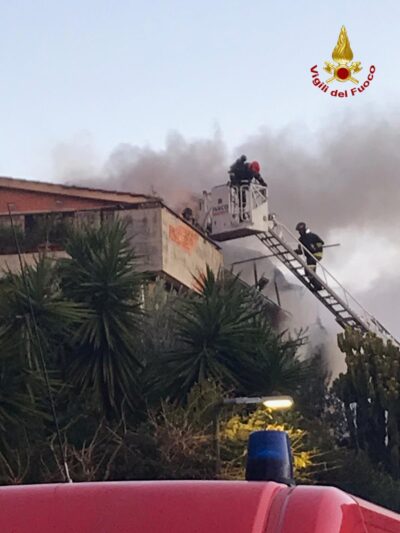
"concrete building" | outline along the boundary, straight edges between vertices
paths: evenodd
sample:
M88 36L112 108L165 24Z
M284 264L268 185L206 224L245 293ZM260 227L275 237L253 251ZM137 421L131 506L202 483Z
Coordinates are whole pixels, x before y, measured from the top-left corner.
M138 257L138 268L165 279L171 286L195 288L194 277L204 272L207 264L216 274L223 265L222 253L219 246L212 241L200 230L190 224L166 206L160 199L144 195L118 192L0 177L0 268L18 269L15 241L11 226L11 217L18 232L24 260L28 264L34 261L35 256L44 245L51 250L55 257L64 255L62 242L63 238L63 229L67 223L81 224L83 220L97 225L108 219L119 218L128 221L129 238Z

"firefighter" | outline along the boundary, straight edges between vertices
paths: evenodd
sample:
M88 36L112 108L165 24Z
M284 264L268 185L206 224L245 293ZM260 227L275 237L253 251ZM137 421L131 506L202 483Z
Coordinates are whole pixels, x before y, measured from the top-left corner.
M245 155L243 155L232 164L228 172L230 177L230 182L232 186L239 186L243 184L249 184L252 178L252 173L251 173L249 164Z
M230 177L230 185L233 186L240 187L241 194L239 195L240 199L239 217L240 221L247 220L249 217L248 213L246 212L248 188L253 177L252 171L245 155L243 155L238 159L237 159L233 165L232 164L228 172Z
M261 176L260 171L261 170L260 165L258 161L254 161L250 163L249 167L251 172L252 178L254 180L259 184L265 187L267 186L264 180Z
M182 216L183 219L192 224L194 223L194 218L192 209L190 207L186 207L183 211L181 216Z
M309 253L305 253L306 262L309 268L314 272L316 272L317 262L321 260L323 255L323 248L324 242L317 234L313 233L309 230L304 222L299 222L296 227L296 231L300 233L299 241ZM322 286L307 269L305 273L311 285L318 291L322 290ZM300 245L295 251L300 255L304 252Z

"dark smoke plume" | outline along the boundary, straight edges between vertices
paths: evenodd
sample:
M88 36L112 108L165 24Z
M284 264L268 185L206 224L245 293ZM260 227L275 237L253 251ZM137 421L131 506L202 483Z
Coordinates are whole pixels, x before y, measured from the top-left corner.
M226 149L218 130L211 139L189 141L184 139L179 133L173 132L167 136L165 149L155 150L149 147L140 147L125 143L118 145L112 152L100 171L94 172L86 172L77 179L78 175L76 169L68 172L68 165L57 164L65 170L61 178L71 182L117 190L154 195L163 199L170 207L179 210L188 204L192 204L202 193L203 189L209 189L215 184L228 180ZM65 151L62 155L66 158Z
M367 236L372 251L380 241L379 253L373 253L368 264L359 264L360 271L376 268L379 273L365 295L359 294L361 301L370 301L373 313L374 294L379 294L379 318L400 335L396 317L400 306L390 296L394 287L398 287L396 258L400 259L399 231L400 227L400 114L392 111L388 116L368 109L362 114L347 113L341 117L327 120L311 141L306 137L302 138L300 128L275 132L264 130L250 137L230 155L218 131L211 139L187 140L177 133L168 134L164 150L158 150L124 143L116 147L107 160L96 172L86 171L84 177L87 185L159 195L172 207L179 210L186 204L190 204L203 190L227 181L227 169L232 162L244 152L249 158L260 161L263 175L269 185L270 207L292 229L299 220L304 220L318 233L335 241L335 232L343 237L342 247L336 251L337 264L346 265L358 244L358 235ZM74 174L65 172L58 178L82 184L82 173L77 181L78 172L75 164ZM391 255L385 256L385 239L392 243ZM382 264L386 269L383 276Z
M160 150L125 143L116 147L106 161L94 171L90 157L85 159L82 147L73 147L71 156L65 143L54 150L55 167L63 173L57 177L72 182L84 182L107 188L159 195L173 208L179 208L213 185L226 182L228 165L242 153L260 161L263 174L269 185L270 207L292 229L299 220L307 221L313 229L324 234L332 230L360 231L396 239L400 221L400 193L399 180L400 156L400 114L392 112L390 118L369 111L363 115L347 114L341 119L333 119L313 137L318 140L312 144L301 139L299 129L278 132L262 131L247 139L230 157L219 131L211 139L187 140L177 133L170 133L167 138L165 148ZM79 172L79 158L83 163Z
M341 121L331 122L327 128L316 134L319 143L310 150L289 135L261 133L250 138L237 150L259 159L267 174L270 187L271 207L292 226L299 220L305 220L322 231L340 228L387 231L393 232L400 221L400 193L399 180L400 158L400 116L391 117L390 121L386 118L374 116L369 112L361 117L351 116Z
M230 157L219 132L209 139L187 140L177 133L171 133L167 136L165 148L160 150L123 143L117 146L99 170L95 173L86 162L80 174L75 160L72 171L58 162L60 158L68 158L64 151L56 150L57 169L62 169L61 179L76 182L91 178L91 184L113 189L158 194L173 208L195 195L201 195L203 189L226 182L228 165L244 152L249 158L259 160L270 190L271 208L292 227L302 218L323 232L337 228L396 232L400 219L400 193L399 180L400 158L400 114L392 114L390 118L368 112L362 115L351 115L329 121L314 137L317 141L310 148L299 136L299 129L279 132L262 131L247 139ZM75 148L82 159L83 153Z

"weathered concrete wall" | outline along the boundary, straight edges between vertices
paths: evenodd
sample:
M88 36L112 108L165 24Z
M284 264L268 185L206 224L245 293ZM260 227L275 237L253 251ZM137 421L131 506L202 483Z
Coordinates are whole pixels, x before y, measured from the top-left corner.
M195 288L194 276L204 273L208 264L216 274L223 263L222 254L218 247L206 239L199 233L166 208L160 205L141 209L127 209L115 212L115 217L129 222L128 229L128 236L138 258L137 265L139 271L146 272L163 273L189 288ZM0 255L0 271L8 268L14 271L19 271L19 262L17 254L11 255ZM22 260L29 265L34 264L36 253L25 253ZM66 257L65 252L52 252L53 257ZM96 217L96 212L91 214ZM83 212L82 217L87 216Z
M191 227L165 208L162 208L162 255L163 263L162 270L168 275L190 288L195 289L194 277L205 272L207 264L217 274L223 262L222 253L218 248Z
M5 272L9 270L12 272L20 272L20 265L19 258L17 254L11 254L9 255L0 255L0 277L4 276ZM25 253L21 255L22 262L26 265L30 266L35 264L35 260L39 257L39 253ZM64 251L58 251L56 252L48 252L48 256L55 259L68 257Z
M138 258L138 269L141 271L160 272L162 269L162 247L161 224L161 207L153 207L155 208L124 210L116 212L116 217L129 221L128 233L132 246L135 251Z

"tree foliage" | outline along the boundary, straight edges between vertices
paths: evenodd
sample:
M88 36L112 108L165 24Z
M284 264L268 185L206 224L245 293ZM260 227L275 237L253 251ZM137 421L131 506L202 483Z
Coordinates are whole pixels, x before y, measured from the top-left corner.
M400 504L396 495L399 463L399 348L353 331L339 337L340 347L346 355L348 370L331 388L319 354L299 358L299 347L305 343L304 333L277 332L262 296L232 275L215 275L210 269L197 280L197 293L168 291L161 279L155 282L137 272L137 261L122 223L118 221L97 226L84 226L70 231L66 249L69 257L57 262L44 255L20 273L5 272L0 281L0 484L63 481L62 464L41 367L42 355L49 372L65 453L73 479L80 481L130 479L211 479L217 476L216 416L219 420L223 478L242 478L249 432L259 429L283 429L289 432L293 446L298 481L330 483L399 510ZM263 395L276 393L292 393L299 411L279 415L260 408L223 406L223 397Z
M345 405L352 446L356 449L364 450L375 463L383 463L395 478L399 478L400 428L400 349L389 341L385 343L382 339L370 334L363 334L356 330L348 330L344 333L339 335L339 347L346 355L347 373L340 376L335 384L335 388Z
M241 283L237 277L219 275L218 277L208 268L206 274L196 280L199 292L183 299L175 310L175 345L161 357L152 374L152 388L162 392L163 396L183 403L194 385L208 379L218 382L227 390L239 394L254 393L267 394L279 389L282 392L292 391L307 375L307 363L299 359L297 353L300 340L284 339L284 334L279 335L273 330L266 317L265 310L254 297L251 291Z
M26 363L26 367L31 370L40 370L40 349L48 360L56 360L59 340L67 338L72 332L74 327L83 317L83 310L81 306L66 299L61 290L57 267L47 256L41 255L32 266L24 266L20 274L7 273L1 284L0 299L0 343L3 347L2 353L13 353L15 357L21 358L21 363Z
M126 228L122 222L118 221L112 224L104 224L99 228L87 226L73 230L66 245L66 250L69 256L60 263L61 282L65 297L85 308L85 316L80 322L71 339L68 365L69 379L82 392L93 392L97 401L108 417L119 410L125 400L132 406L139 393L138 372L142 365L137 355L137 341L143 316L141 300L143 277L135 271L136 259L126 234Z
M318 450L310 446L306 439L307 433L303 428L293 425L293 418L297 418L296 422L299 423L299 416L294 417L289 415L277 415L270 410L259 406L257 409L249 412L242 411L238 413L233 413L224 423L222 429L222 453L224 468L223 473L225 478L232 479L244 479L247 447L247 443L250 435L253 431L266 430L275 430L287 432L291 443L293 453L295 478L299 481L309 480L313 475L316 460L319 454Z

